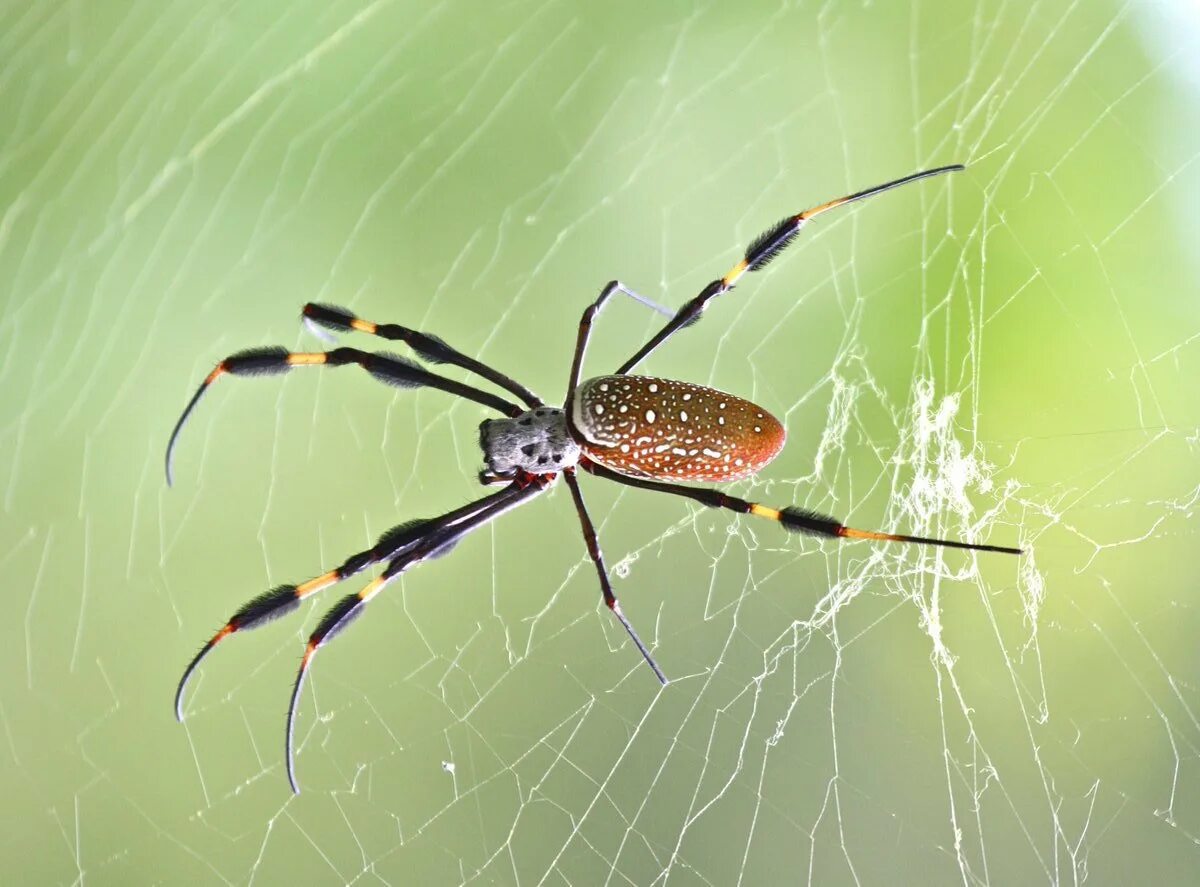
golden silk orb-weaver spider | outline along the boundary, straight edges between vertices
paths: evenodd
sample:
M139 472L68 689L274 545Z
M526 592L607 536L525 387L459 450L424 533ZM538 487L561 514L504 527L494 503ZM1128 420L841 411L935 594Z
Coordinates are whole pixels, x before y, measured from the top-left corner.
M436 373L406 357L345 347L314 353L294 353L282 348L257 348L233 354L216 365L193 395L171 433L166 454L167 483L172 480L172 457L180 431L204 393L219 377L284 373L297 367L358 365L379 381L402 388L432 387L494 409L508 418L483 420L478 430L486 468L480 472L481 484L503 484L503 489L441 515L400 524L382 535L373 547L353 555L339 566L305 582L278 586L245 603L204 645L186 667L175 694L176 717L182 721L185 687L199 664L218 643L238 631L255 628L298 608L303 599L376 564L387 566L358 592L343 597L326 613L308 639L287 709L285 757L289 785L297 793L293 741L297 704L305 677L317 651L363 612L367 603L402 572L445 553L467 534L546 491L562 475L569 489L605 602L662 685L668 680L623 612L609 580L601 551L576 475L577 469L624 485L684 497L701 504L775 521L787 530L822 537L900 542L1020 555L1021 549L849 528L833 518L791 506L776 508L738 498L715 489L680 485L684 481L732 481L754 474L774 459L785 443L785 429L768 411L744 399L709 387L668 379L631 375L631 371L659 346L698 319L711 300L731 290L745 273L760 270L789 245L807 221L822 213L924 178L964 169L959 164L919 172L820 205L784 219L753 241L736 265L672 314L666 324L611 375L579 380L593 320L614 292L648 302L617 281L609 282L582 315L563 407L550 407L517 381L451 347L438 337L395 324L375 324L339 307L309 303L301 314L308 324L340 332L355 331L405 343L423 360L465 369L513 395L525 405Z

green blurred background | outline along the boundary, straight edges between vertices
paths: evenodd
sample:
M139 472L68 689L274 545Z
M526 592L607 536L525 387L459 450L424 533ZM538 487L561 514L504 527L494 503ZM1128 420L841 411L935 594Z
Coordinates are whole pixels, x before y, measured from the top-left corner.
M0 634L0 878L4 883L971 884L1192 882L1200 878L1200 615L1196 607L1200 319L1196 254L1200 142L1196 12L1157 3L421 3L13 3L0 14L0 299L0 548L8 615ZM248 596L320 573L400 521L445 511L476 495L478 407L432 392L394 392L352 370L220 383L183 436L172 491L161 478L165 436L197 383L220 357L247 346L322 347L296 321L305 300L346 303L365 316L426 328L559 400L582 307L613 276L673 307L732 265L748 240L784 214L919 168L958 161L970 168L823 218L766 272L752 277L642 368L751 396L787 422L791 439L778 462L734 493L825 510L855 524L1028 546L1022 559L813 542L668 498L583 481L624 606L675 682L661 691L604 609L563 489L474 535L449 557L409 573L318 658L299 713L301 796L292 798L282 770L283 708L304 640L336 591L282 622L223 644L195 680L182 727L171 716L173 685L191 653ZM625 300L602 316L589 360L596 374L616 366L657 326L646 310Z

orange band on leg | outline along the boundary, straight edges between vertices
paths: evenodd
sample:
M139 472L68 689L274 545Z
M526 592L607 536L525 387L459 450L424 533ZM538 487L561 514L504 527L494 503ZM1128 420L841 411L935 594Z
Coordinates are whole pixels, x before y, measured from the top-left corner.
M324 589L338 582L340 577L338 571L334 570L309 580L297 586L295 593L297 598L302 598L308 595Z
M722 279L722 283L727 287L732 287L735 283L747 270L749 266L747 260L741 259Z

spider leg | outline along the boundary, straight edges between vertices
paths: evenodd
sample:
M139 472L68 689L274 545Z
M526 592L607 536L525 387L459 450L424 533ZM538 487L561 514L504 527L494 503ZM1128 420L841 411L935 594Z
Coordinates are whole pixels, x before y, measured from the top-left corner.
M238 631L254 629L290 613L298 607L304 598L340 582L375 564L394 558L434 533L472 516L506 493L499 491L435 518L413 520L396 526L384 533L371 548L354 554L337 567L298 585L284 584L253 598L236 611L219 630L203 645L186 667L179 682L175 696L175 709L177 720L184 720L183 706L186 688L196 669L217 644Z
M605 285L594 303L585 308L580 321L577 341L568 386L568 391L565 403L568 405L580 379L584 357L591 332L593 321L609 298L615 293L621 293L658 312L670 316L674 314L667 309L633 291L616 279Z
M380 381L401 388L429 387L438 389L492 408L510 416L521 415L522 408L490 393L431 372L408 358L384 353L374 353L352 348L340 347L326 352L292 353L281 347L267 347L246 350L224 358L205 378L187 405L172 431L166 451L165 464L167 483L172 484L172 463L174 449L183 427L203 395L214 382L223 375L265 375L282 374L298 367L358 365Z
M684 304L662 328L617 370L616 374L628 373L647 356L677 332L697 321L709 302L732 289L745 273L762 269L790 244L808 220L826 211L868 198L915 181L948 172L964 170L963 165L955 164L919 172L836 199L785 218L754 240L747 249L742 259L722 277L705 286L697 296Z
M648 649L623 613L608 576L594 526L587 510L583 496L573 469L567 469L563 474L573 497L587 548L596 569L605 603L628 633L631 639L661 684L665 685L669 682Z
M706 506L727 509L740 513L768 519L780 523L786 530L821 537L903 542L949 548L1020 555L1022 550L1017 548L971 543L927 537L863 530L847 527L835 519L792 506L777 509L728 495L716 489L691 487L622 475L591 462L581 463L590 473L629 486L689 498Z
M326 304L308 303L302 308L302 315L306 322L337 331L358 331L389 340L406 342L419 356L431 363L444 363L459 366L507 390L533 409L544 405L542 400L533 392L510 377L452 347L439 337L396 324L379 324L363 319L346 309Z
M296 778L293 753L295 718L300 695L306 675L317 650L345 628L361 614L367 602L386 587L394 578L419 563L438 557L472 531L488 523L502 514L528 501L547 488L537 483L524 485L515 482L503 490L483 499L486 504L467 517L423 536L419 542L393 558L383 572L359 591L342 598L325 614L309 639L294 684L287 711L285 749L287 775L293 792L299 793L299 784Z

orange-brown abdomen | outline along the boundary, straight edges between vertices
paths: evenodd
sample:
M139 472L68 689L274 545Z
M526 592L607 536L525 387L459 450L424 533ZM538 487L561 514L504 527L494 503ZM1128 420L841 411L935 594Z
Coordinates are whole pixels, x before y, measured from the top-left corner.
M578 385L570 408L571 428L587 458L623 475L672 481L732 481L752 475L773 460L784 444L787 435L781 423L760 406L722 391L690 383L643 376L617 375L593 378Z

